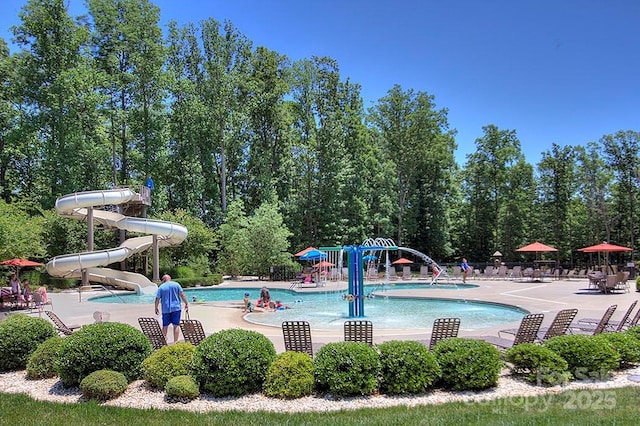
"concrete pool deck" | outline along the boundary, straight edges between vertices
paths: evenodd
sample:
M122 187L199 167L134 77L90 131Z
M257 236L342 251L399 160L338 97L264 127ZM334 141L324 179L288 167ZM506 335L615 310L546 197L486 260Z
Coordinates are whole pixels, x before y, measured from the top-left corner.
M619 321L632 302L638 299L634 281L630 281L630 291L605 294L588 289L588 279L570 279L536 282L504 280L467 280L468 284L478 285L478 287L455 291L445 288L395 289L393 295L461 299L505 304L524 309L532 313L545 313L544 326L549 325L558 310L570 308L578 308L577 319L585 317L600 318L609 305L617 304L617 308L612 318ZM90 324L94 322L93 315L95 311L108 312L110 321L126 323L139 329L137 318L142 317L155 317L153 304L123 304L96 302L87 299L109 294L103 290L50 292L49 296L53 303L53 310L67 324ZM285 351L281 328L250 323L243 318L242 301L234 302L190 302L190 318L200 320L207 334L230 328L241 328L254 330L267 336L274 344L278 352ZM424 324L420 329L376 329L374 322L374 341L428 339L433 324ZM477 324L461 324L460 337L487 335L497 335L498 330L519 327L518 321L494 327L476 328ZM226 288L241 287L260 288L264 286L271 288L289 289L292 283L251 280L224 281L221 286ZM325 343L343 340L342 330L316 330L312 329L313 343ZM326 286L314 288L299 288L300 292L347 290L347 282L328 282ZM417 282L421 280L409 280L390 283ZM451 318L456 316L456 312L451 312ZM366 300L364 306L366 312Z

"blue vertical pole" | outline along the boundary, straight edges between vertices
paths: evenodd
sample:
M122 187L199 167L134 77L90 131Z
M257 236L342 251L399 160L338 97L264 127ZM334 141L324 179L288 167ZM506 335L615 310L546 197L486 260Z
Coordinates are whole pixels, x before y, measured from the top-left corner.
M361 248L359 246L355 251L355 269L356 273L355 292L354 294L355 298L354 302L355 306L355 317L364 317L364 288L362 252Z
M355 260L355 252L354 247L350 246L345 248L348 256L348 295L355 295ZM353 301L349 301L349 317L355 317L355 300Z

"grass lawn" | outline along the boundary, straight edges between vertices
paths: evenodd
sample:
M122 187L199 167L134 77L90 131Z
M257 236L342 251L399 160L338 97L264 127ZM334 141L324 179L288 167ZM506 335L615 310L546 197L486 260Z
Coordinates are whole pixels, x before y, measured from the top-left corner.
M35 401L23 395L0 394L0 425L181 425L264 425L268 424L307 425L464 425L471 424L494 425L629 425L636 424L640 415L640 391L636 387L614 389L569 391L557 394L523 398L517 397L474 403L452 403L411 408L401 407L321 413L305 413L287 414L262 412L258 413L229 412L200 414L179 410L166 411L108 407L95 403L61 404Z

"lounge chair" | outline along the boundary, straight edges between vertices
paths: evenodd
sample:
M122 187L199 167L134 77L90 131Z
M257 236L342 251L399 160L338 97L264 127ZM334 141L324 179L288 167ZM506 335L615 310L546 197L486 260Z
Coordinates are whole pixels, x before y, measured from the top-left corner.
M410 266L403 266L403 270L402 277L403 280L410 280L412 277Z
M361 320L349 320L344 323L344 341L364 342L372 346L373 344L373 325L371 321Z
M517 265L513 267L509 275L509 278L512 280L520 280L522 277L522 269L520 265Z
M537 337L537 340L541 342L545 341L553 337L564 335L566 334L569 327L577 314L578 309L566 309L558 312L549 327L540 327ZM516 335L519 329L506 329L499 331L499 335L503 333Z
M631 322L629 318L638 301L636 300L629 307L621 320L609 320L606 327L608 331L622 331L623 328L628 327L635 325L640 317L640 309ZM580 324L584 324L590 327L598 324L602 319L590 318L582 318L577 321ZM634 325L633 320L636 320Z
M67 336L72 334L78 329L82 327L79 325L67 325L52 311L46 311L47 316L51 319L55 326L55 327L59 334Z
M429 267L425 265L424 265L420 267L420 273L419 278L423 280L428 280L429 278Z
M191 319L180 320L180 327L185 341L197 346L199 345L201 341L205 339L206 337L202 324L199 320Z
M308 353L311 356L313 356L313 349L310 326L307 321L285 321L282 323L282 327L285 349L285 351L291 351Z
M149 340L154 350L160 349L162 347L167 345L166 339L163 333L159 323L157 319L152 317L142 317L138 318L138 322L142 331Z
M433 324L431 335L429 343L429 349L431 349L440 341L449 338L453 338L458 336L459 329L460 325L460 318L437 318Z
M605 331L611 317L615 311L618 305L611 305L605 312L603 316L599 321L597 325L592 324L580 323L580 320L569 327L569 332L573 334L589 334L596 335L601 333Z
M478 338L492 344L500 349L507 349L522 343L533 343L536 341L541 324L544 318L544 314L528 314L523 318L516 334L514 340L507 339L497 336L483 336Z

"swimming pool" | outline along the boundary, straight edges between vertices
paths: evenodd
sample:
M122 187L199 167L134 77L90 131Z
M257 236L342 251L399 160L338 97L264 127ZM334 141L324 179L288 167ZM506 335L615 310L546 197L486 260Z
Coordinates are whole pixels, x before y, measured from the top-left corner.
M518 321L529 312L522 309L508 305L465 300L462 296L466 287L451 286L452 298L417 298L393 297L394 289L426 288L424 284L399 284L386 287L365 286L365 294L372 294L371 298L364 301L364 319L372 321L377 329L397 329L401 330L422 329L431 329L434 319L444 317L460 317L462 329L470 330L496 326L501 324ZM283 320L307 320L313 329L337 330L342 328L344 321L348 319L349 303L343 299L345 291L309 292L302 293L283 289L270 289L271 299L280 301L290 308L273 312L255 312L244 315L246 320L256 324L280 327ZM190 301L195 297L197 301L232 302L235 307L242 302L244 293L248 292L253 303L257 300L260 292L260 288L199 288L197 289L185 289L185 293ZM128 294L117 296L101 296L89 300L104 303L122 303L153 304L155 295L142 295ZM438 284L438 288L445 287Z

